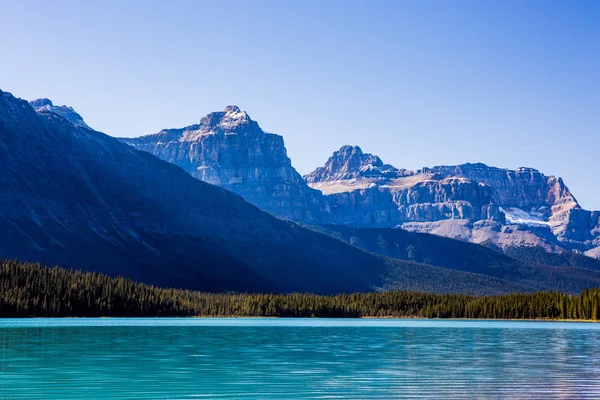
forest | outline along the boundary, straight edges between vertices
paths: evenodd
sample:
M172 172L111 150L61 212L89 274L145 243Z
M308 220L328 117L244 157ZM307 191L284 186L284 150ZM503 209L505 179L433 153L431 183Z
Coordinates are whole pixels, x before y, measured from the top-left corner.
M227 293L208 293L162 288L136 282L124 277L113 278L103 274L55 267L49 268L39 264L0 259L0 317L174 317L183 316L224 317L312 317L347 318L372 317L427 318L594 320L600 320L600 289L586 289L576 296L555 292L543 292L480 297L457 294L441 294L399 291L343 294L325 296L303 293L283 294Z

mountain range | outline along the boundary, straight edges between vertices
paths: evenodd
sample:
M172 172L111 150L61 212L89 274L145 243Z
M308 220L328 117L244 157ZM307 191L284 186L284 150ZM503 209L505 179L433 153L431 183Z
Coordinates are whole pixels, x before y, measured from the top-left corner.
M279 217L310 224L335 224L366 228L398 228L418 232L435 234L486 245L502 251L515 247L540 247L552 253L575 251L600 258L600 211L584 211L561 178L547 176L532 168L502 169L478 163L453 166L439 166L413 171L386 164L378 156L365 153L357 146L343 146L328 159L324 166L303 177L292 166L281 136L262 131L258 124L236 106L229 106L224 111L210 113L197 124L179 129L167 129L148 136L120 139L125 143L182 167L193 176L235 192L260 208Z
M576 293L587 287L600 287L600 269L596 260L582 256L583 261L563 249L593 247L594 231L578 242L571 232L545 239L528 225L531 237L539 237L542 244L564 256L559 264L517 247L520 260L497 251L514 249L509 246L491 248L397 228L406 216L420 215L433 220L412 222L466 221L467 226L481 220L498 223L502 230L512 227L504 204L497 204L499 193L490 186L464 177L443 178L443 172L400 170L381 162L377 157L363 154L357 147L344 147L331 163L304 178L291 165L281 136L263 132L255 121L237 107L229 106L222 112L212 113L191 127L167 130L137 139L117 139L91 129L71 107L53 105L47 98L29 103L0 90L0 232L0 257L21 259L124 276L157 285L211 291L290 292L294 291L325 293L398 289L450 293L491 294L548 289ZM404 192L384 182L413 179L414 184ZM324 186L367 185L364 189L326 191ZM542 220L562 212L554 207ZM570 203L566 215L580 209ZM567 201L566 188L559 197Z

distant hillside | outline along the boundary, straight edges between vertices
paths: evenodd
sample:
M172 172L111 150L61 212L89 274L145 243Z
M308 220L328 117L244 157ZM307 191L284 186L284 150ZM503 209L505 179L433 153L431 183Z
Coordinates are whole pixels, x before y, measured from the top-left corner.
M435 235L411 232L400 229L376 228L357 228L335 225L323 225L313 227L338 239L371 252L402 260L407 260L434 265L446 268L491 276L535 288L537 290L549 289L577 292L585 288L594 287L600 282L600 261L585 256L569 253L562 256L546 253L543 249L539 249L533 254L520 247L512 251L520 260L483 246Z
M539 247L512 246L505 249L505 253L510 256L517 259L549 265L560 266L567 266L585 268L600 271L600 260L595 258L589 257L585 255L571 251L566 251L562 253L550 253Z

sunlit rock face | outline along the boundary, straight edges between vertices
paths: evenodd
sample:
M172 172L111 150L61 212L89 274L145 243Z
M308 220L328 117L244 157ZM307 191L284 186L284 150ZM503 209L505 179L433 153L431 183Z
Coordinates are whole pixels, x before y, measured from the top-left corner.
M364 227L401 227L409 230L452 237L479 243L485 243L501 249L511 246L541 246L552 252L572 249L597 254L594 248L600 245L599 213L582 209L561 178L547 176L532 168L512 170L490 167L480 163L427 168L414 172L383 163L377 156L363 153L358 146L344 146L323 165L304 177L309 186L322 192L325 196L330 209L338 223Z
M530 226L539 228L545 225L559 241L580 250L585 250L598 234L593 232L596 222L594 218L595 213L582 209L561 178L547 176L532 168L520 168L516 170L501 169L480 164L465 164L458 166L440 166L429 170L449 176L458 176L477 181L492 187L494 191L494 200L503 208L509 223Z
M133 139L121 139L138 149L152 153L162 159L178 165L195 177L209 183L221 186L238 194L256 206L279 217L308 222L330 221L330 217L324 210L323 197L319 192L308 187L301 176L292 166L281 136L263 131L258 124L236 106L227 106L224 111L211 113L204 117L198 124L179 129L167 129L155 134Z
M379 157L365 153L357 146L344 146L331 157L324 166L305 176L309 186L325 194L330 209L338 223L367 227L396 227L406 222L428 222L449 219L464 219L475 220L484 219L503 220L503 215L493 200L493 192L490 187L461 177L447 177L437 173L418 173L384 164Z
M338 181L354 179L371 179L381 181L407 176L414 175L413 171L398 169L389 164L384 164L379 157L368 153L363 153L360 147L347 145L342 147L339 151L334 152L333 156L327 161L324 167L320 167L310 174L304 177L308 183L312 183L330 181Z
M480 182L494 188L497 203L507 207L515 207L525 210L538 209L542 207L550 207L559 203L575 203L575 200L562 181L552 176L547 177L535 169L531 168L520 168L516 170L511 170L492 167L480 163L474 164L467 164L456 166L438 166L424 170L448 176L460 177Z

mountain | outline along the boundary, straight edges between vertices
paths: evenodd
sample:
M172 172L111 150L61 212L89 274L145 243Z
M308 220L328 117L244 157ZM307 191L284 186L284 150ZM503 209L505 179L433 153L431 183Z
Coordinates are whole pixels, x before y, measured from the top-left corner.
M47 104L34 108L27 102L0 91L0 232L0 257L35 261L130 277L136 280L158 285L210 291L244 291L329 293L395 289L483 294L531 291L531 287L488 276L378 256L292 222L278 219L248 203L232 192L196 179L180 168L71 120ZM594 285L597 279L591 275L587 285Z
M579 251L600 258L600 212L584 211L561 179L544 175L531 167L512 170L490 167L480 163L455 166L440 166L414 171L398 168L383 162L378 156L365 153L357 146L344 146L333 154L325 164L301 179L288 158L282 137L264 132L248 115L235 106L229 106L222 112L211 113L202 119L199 124L180 129L164 130L156 134L131 139L123 137L123 142L178 165L199 179L222 186L237 193L261 209L280 217L308 224L335 224L366 228L398 228L450 237L485 245L503 251L510 247L540 247L549 252Z
M404 170L400 170L389 164L384 164L378 156L364 153L358 146L344 146L338 151L334 152L333 156L328 160L324 167L320 167L310 174L304 177L307 182L312 183L326 181L336 181L334 182L362 179L370 179L374 181L383 180L389 180L414 175L414 171Z
M301 176L292 166L281 136L265 132L243 111L236 106L227 106L223 112L213 112L202 118L198 124L179 129L166 129L151 135L133 139L123 138L121 140L137 149L151 153L162 159L176 164L198 179L233 191L261 209L279 217L306 222L316 222L329 221L321 193L308 187Z
M442 166L432 168L432 171L440 173L446 176L455 176L473 180L493 188L494 192L494 201L502 207L508 223L512 224L548 228L558 241L567 247L586 251L598 237L598 233L592 230L600 228L600 212L593 212L582 209L573 195L566 186L561 178L547 176L532 168L520 168L516 170L512 170L489 167L483 164L467 164L453 167Z
M344 146L327 161L323 167L304 177L309 186L322 192L330 205L336 223L364 227L397 227L407 222L416 221L436 221L450 219L486 219L503 221L503 216L497 204L493 203L493 192L491 188L468 179L444 176L436 173L417 173L405 170L399 170L380 161L378 157L365 153L357 146ZM371 160L378 160L375 164Z
M490 167L480 163L427 168L414 172L398 169L380 161L378 157L363 153L358 146L344 146L331 157L324 166L305 176L307 183L324 194L338 223L360 227L399 227L412 231L436 234L488 245L501 250L514 246L541 247L551 252L574 250L592 255L600 242L600 213L582 209L561 178L544 175L531 167L512 170ZM372 166L372 159L378 160L377 165L385 165L384 171L401 171L401 173L366 173L362 171L381 170Z

